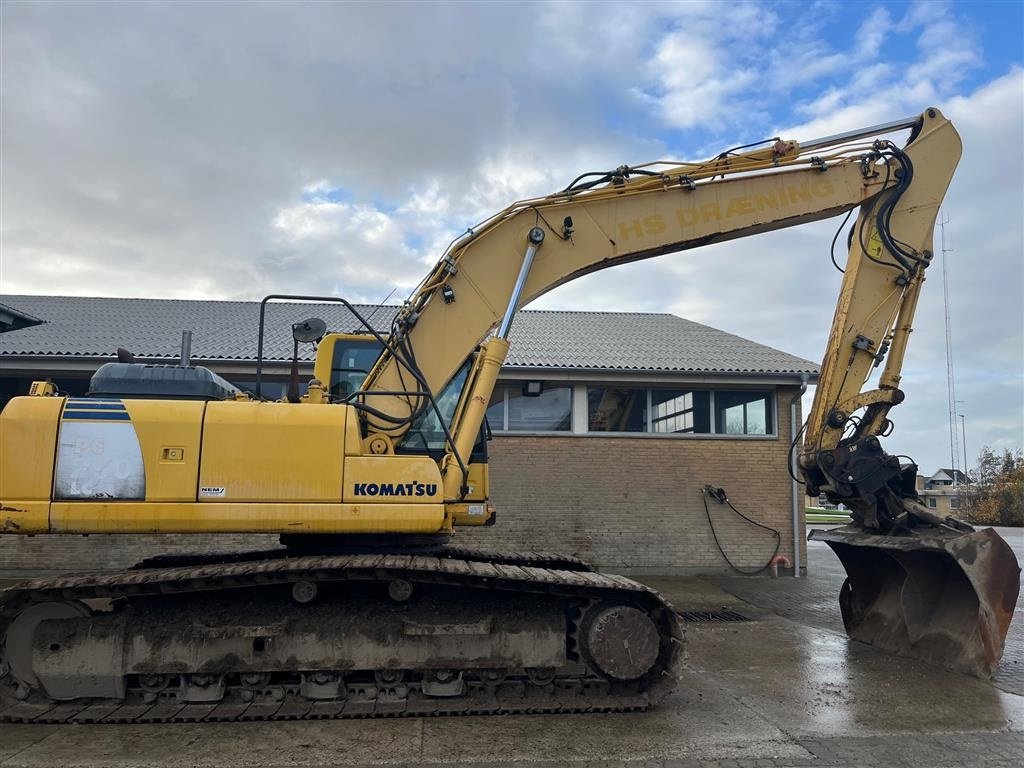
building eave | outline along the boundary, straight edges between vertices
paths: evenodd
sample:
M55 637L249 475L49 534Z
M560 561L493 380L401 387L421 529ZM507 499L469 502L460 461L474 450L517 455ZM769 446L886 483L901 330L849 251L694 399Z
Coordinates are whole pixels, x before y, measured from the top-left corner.
M800 385L803 376L807 376L809 385L817 382L818 374L813 372L731 371L690 371L649 369L583 368L505 365L499 377L504 380L542 379L548 381L587 382L607 382L649 384L726 385L730 384L775 386ZM0 355L0 371L11 373L65 375L90 375L102 364L117 360L114 355L73 355L40 354L36 355ZM192 363L244 375L255 375L256 361L251 358L210 358L192 357ZM270 375L287 374L290 368L290 359L268 359L263 362L264 372ZM136 358L138 362L153 365L174 365L178 363L178 357L140 357ZM310 374L313 364L312 360L300 360L300 370Z
M807 383L812 385L817 383L819 373L792 371L783 372L767 371L683 370L555 367L504 365L501 372L501 378L510 380L541 379L551 381L595 382L610 381L625 383L667 383L685 382L689 384L716 384L731 383L781 385L792 384L801 385L803 376L807 376Z

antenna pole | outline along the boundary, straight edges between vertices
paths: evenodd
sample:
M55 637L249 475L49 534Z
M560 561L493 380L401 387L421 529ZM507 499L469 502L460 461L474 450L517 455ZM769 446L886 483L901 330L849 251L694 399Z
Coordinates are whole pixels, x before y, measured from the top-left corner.
M958 431L956 405L955 376L953 357L948 271L947 266L947 254L953 252L947 245L945 225L950 221L944 212L939 222L941 235L942 270L946 353L948 403L949 419L950 459L950 467L953 473L953 484L955 488L958 483L957 474L959 467L959 458Z

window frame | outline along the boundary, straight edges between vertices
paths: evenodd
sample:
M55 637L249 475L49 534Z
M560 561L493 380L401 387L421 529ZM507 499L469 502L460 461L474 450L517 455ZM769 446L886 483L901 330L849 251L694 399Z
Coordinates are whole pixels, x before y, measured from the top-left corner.
M500 391L502 399L502 421L500 425L493 424L487 416L487 412L496 404L489 404L487 409L485 409L485 415L488 425L492 432L497 433L503 433L508 431L508 388L506 384L499 382L496 386L496 390Z
M576 386L575 382L569 381L539 379L543 381L545 392L549 386L569 389L569 428L561 430L509 430L510 416L510 400L509 393L510 387L517 386L518 380L499 381L496 385L496 389L500 388L502 393L502 415L503 423L498 427L488 419L488 424L492 432L497 435L509 435L513 436L528 435L559 436L574 436L578 434L574 430L577 406L575 394ZM490 410L495 404L491 403L486 410Z
M734 437L759 437L777 435L778 426L777 421L778 413L775 404L777 400L775 389L752 388L748 389L742 388L720 388L716 390L711 390L711 420L712 434ZM763 433L752 433L746 431L748 422L747 407L752 401L743 402L744 428L744 433L717 432L717 411L715 399L715 394L726 392L741 392L762 393L766 394L768 402L765 408L765 418L767 422L770 418L771 430L767 430Z
M608 383L597 385L588 383L583 385L587 403L587 408L584 420L586 427L584 435L619 435L634 436L652 433L651 402L651 387L636 387L631 385L627 386ZM590 408L589 393L591 387L606 389L645 389L645 397L643 405L645 415L644 424L644 429L640 431L591 430L589 426L590 422Z
M499 380L495 389L501 388L502 395L502 424L487 421L493 433L499 436L552 436L597 438L731 440L759 441L780 439L778 385L762 382L749 386L741 386L661 381L649 384L635 381L623 382L612 380L569 379L565 378L546 379L540 376L530 376L531 380L543 380L545 388L550 386L569 387L573 393L570 402L570 430L509 430L509 387L519 386L524 379L514 378ZM646 431L640 432L589 431L588 392L590 387L642 389L646 391ZM659 389L708 392L708 418L712 432L703 433L687 432L653 432L653 391ZM758 392L766 393L769 401L765 414L771 421L772 430L764 434L732 434L715 432L715 394L732 391ZM487 409L493 408L496 403L492 403Z

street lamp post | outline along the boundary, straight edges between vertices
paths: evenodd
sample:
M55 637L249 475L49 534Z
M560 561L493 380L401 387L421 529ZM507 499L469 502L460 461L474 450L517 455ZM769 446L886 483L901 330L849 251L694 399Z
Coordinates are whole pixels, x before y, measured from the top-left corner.
M965 418L965 414L958 414L961 420L961 432L963 441L964 469L965 476L968 465L968 459L966 435Z

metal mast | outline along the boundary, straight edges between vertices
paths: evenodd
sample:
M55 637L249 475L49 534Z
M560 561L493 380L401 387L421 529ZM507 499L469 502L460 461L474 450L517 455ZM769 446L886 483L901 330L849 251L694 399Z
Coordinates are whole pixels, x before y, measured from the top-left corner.
M950 451L950 467L953 472L953 483L954 487L958 485L957 474L959 468L959 447L956 405L955 378L951 334L951 321L947 261L947 254L953 251L947 245L945 226L949 221L944 212L939 222L941 235L942 271L946 353Z

